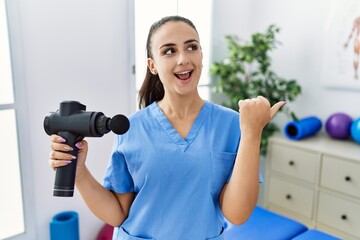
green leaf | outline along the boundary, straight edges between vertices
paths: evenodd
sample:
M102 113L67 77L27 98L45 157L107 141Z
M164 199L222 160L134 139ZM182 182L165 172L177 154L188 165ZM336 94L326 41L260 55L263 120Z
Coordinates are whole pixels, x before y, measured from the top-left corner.
M228 97L228 101L222 104L237 111L238 109L238 101L241 99L252 98L261 95L268 99L272 105L280 101L294 101L297 96L301 94L301 86L293 79L286 79L273 72L271 64L270 52L274 50L281 43L276 38L278 33L280 32L280 28L275 25L271 25L262 33L260 32L252 34L249 41L241 39L234 35L228 35L224 37L227 44L228 54L226 58L221 61L213 63L210 68L210 74L214 76L217 84L213 91L224 93ZM279 130L279 126L270 121L263 130L260 150L262 155L266 155L266 148L269 137L270 137ZM279 110L284 113L293 120L298 119L295 113L290 110L287 105Z

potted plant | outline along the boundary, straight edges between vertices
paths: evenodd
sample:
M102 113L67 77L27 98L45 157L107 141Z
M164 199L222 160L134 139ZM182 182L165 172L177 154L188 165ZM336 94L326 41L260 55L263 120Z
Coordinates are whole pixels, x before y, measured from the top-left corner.
M274 25L270 25L264 33L255 33L251 35L251 40L247 42L241 40L234 36L229 35L225 37L228 48L228 55L223 61L212 64L210 68L210 73L214 76L217 81L215 91L224 93L228 100L224 105L238 111L238 100L243 99L252 98L261 95L268 99L271 105L279 101L294 101L297 96L301 93L301 86L293 79L289 80L279 76L271 68L271 59L269 53L280 44L276 39L276 35L279 31L278 27ZM262 157L266 155L266 149L269 138L280 129L275 122L269 122L263 130L260 149ZM296 115L290 110L288 106L285 106L279 110L284 112L293 120L297 120Z

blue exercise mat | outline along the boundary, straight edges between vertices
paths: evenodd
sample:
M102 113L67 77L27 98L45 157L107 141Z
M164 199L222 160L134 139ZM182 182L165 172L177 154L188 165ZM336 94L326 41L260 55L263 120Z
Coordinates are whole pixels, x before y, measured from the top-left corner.
M237 226L228 223L224 233L224 240L237 240L241 239L252 240L287 240L291 239L307 230L307 227L301 223L281 215L275 213L258 206L257 206L248 220L244 224Z

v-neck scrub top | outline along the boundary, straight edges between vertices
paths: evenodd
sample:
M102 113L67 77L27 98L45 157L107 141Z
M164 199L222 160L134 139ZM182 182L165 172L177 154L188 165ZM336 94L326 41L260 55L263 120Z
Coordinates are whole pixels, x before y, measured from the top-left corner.
M116 136L110 161L105 173L103 187L118 193L135 192L135 198L131 206L128 218L118 227L114 229L113 240L140 240L145 239L168 240L190 240L223 239L223 230L224 222L218 201L219 194L225 183L229 181L232 171L240 139L239 118L239 113L235 111L213 103L205 101L187 136L182 138L163 113L156 102L130 116L130 129L123 135Z

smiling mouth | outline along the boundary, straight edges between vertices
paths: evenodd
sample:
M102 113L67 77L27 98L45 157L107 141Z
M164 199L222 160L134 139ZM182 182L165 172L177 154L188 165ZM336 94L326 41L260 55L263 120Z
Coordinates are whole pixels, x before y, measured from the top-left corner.
M191 70L192 71L187 71L179 73L175 73L174 75L179 79L182 80L186 80L190 78L192 74L193 71Z

